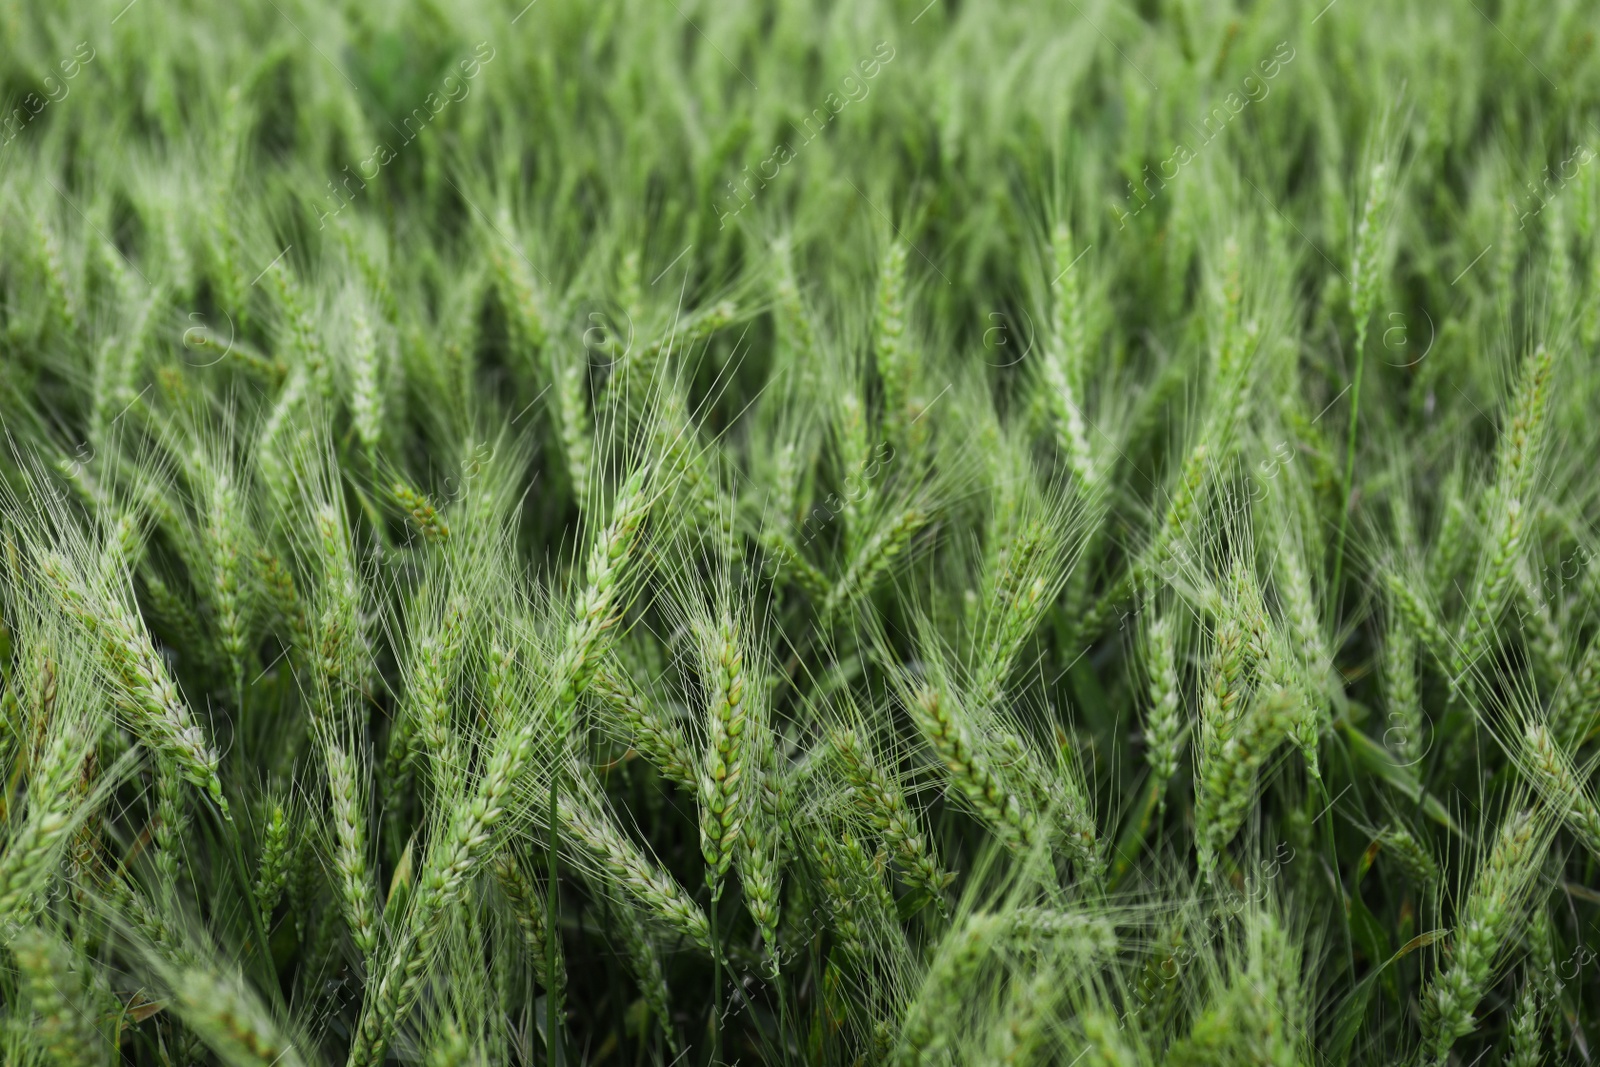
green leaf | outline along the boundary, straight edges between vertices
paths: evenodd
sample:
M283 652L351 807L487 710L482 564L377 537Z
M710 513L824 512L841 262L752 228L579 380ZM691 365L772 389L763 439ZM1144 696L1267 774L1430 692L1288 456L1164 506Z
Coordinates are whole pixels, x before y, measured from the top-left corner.
M1160 788L1153 778L1147 778L1145 784L1139 789L1116 843L1111 863L1109 888L1115 890L1132 866L1134 859L1138 856L1160 798Z
M1463 836L1461 829L1441 802L1426 790L1411 768L1395 763L1390 752L1346 720L1338 720L1354 756L1362 765L1382 778L1412 801L1419 804L1421 809L1427 816L1458 836Z
M1336 1066L1350 1062L1348 1054L1366 1014L1371 995L1377 981L1395 963L1417 949L1433 944L1447 933L1443 930L1434 930L1417 935L1362 979L1345 999L1336 1016L1331 1039L1325 1047L1325 1057L1327 1062Z

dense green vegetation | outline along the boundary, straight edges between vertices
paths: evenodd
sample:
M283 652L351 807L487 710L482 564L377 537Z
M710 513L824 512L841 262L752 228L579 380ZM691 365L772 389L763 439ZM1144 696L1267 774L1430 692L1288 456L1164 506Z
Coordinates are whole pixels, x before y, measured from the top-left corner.
M1291 3L1083 0L728 3L546 0L11 3L0 12L0 793L0 1059L12 1065L1103 1064L1589 1063L1598 1051L1600 763L1600 81L1594 4L1508 0Z

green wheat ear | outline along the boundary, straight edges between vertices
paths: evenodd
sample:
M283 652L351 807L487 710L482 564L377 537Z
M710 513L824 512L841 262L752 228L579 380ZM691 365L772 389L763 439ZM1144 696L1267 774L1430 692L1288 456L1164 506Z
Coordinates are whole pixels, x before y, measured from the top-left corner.
M731 618L725 616L703 637L702 668L708 677L707 750L701 762L699 789L701 805L701 846L706 865L706 879L714 901L719 898L748 809L748 777L754 774L749 700L756 696L749 684L740 632Z
M922 889L943 908L943 892L955 876L942 871L916 815L909 806L902 789L877 763L853 728L833 730L829 737L841 763L850 799L884 837L906 869L907 878Z
M1050 281L1051 305L1050 332L1039 363L1039 383L1044 405L1050 413L1059 450L1064 455L1068 469L1084 488L1095 486L1098 476L1084 409L1086 366L1088 355L1082 289L1076 269L1073 235L1065 223L1057 224L1051 235Z
M1433 1061L1443 1064L1455 1042L1475 1029L1474 1009L1485 993L1505 938L1523 917L1527 894L1550 839L1535 811L1512 809L1505 815L1487 854L1482 860L1463 903L1452 943L1452 958L1434 977L1424 996L1424 1031Z
M1154 608L1148 610L1152 618L1145 631L1148 665L1150 673L1145 731L1146 756L1162 806L1166 804L1166 786L1177 772L1181 752L1180 745L1186 726L1181 710L1182 696L1178 671L1176 619L1171 611L1156 616Z
M71 948L44 930L29 927L10 939L9 947L15 959L26 1004L31 1008L36 1032L34 1041L44 1054L45 1062L61 1066L109 1064L111 1048L93 1017L97 1007L93 993L85 987L85 960L75 959Z

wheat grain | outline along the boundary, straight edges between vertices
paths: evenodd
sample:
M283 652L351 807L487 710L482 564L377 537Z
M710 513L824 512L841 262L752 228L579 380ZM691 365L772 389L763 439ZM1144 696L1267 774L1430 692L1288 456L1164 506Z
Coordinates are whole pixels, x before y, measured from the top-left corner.
M610 914L616 917L629 962L646 1004L665 1034L670 1051L676 1056L681 1052L680 1043L672 1021L669 991L658 951L650 939L648 930L626 903L610 908Z
M395 500L408 515L420 534L429 542L447 541L450 535L450 528L438 511L426 497L404 482L396 481L389 488Z
M1213 871L1219 854L1236 833L1248 807L1254 798L1258 771L1289 732L1297 697L1282 688L1263 694L1235 719L1203 718L1198 774L1200 780L1195 815L1201 870Z
M1032 632L1047 605L1049 565L1041 560L1047 535L1043 520L1034 520L1024 525L1001 554L999 571L995 579L985 630L986 641L973 683L976 704L981 707L991 707L999 701L1001 687L1019 649Z
M907 338L906 273L908 250L898 239L889 245L880 264L875 313L873 349L880 381L883 388L883 426L891 440L903 440L911 391L915 383L917 364L914 351Z
M1080 287L1073 266L1073 239L1070 229L1062 222L1052 232L1051 332L1040 361L1040 385L1046 405L1054 421L1058 447L1066 459L1067 467L1083 487L1092 487L1098 480L1096 463L1087 433L1087 421L1082 409L1087 353L1086 327Z
M589 422L587 390L588 367L586 359L570 361L554 370L555 397L562 443L573 497L583 507L588 501L592 458L591 429Z
M819 827L812 836L811 843L820 883L840 950L847 956L860 962L868 957L867 937L859 911L859 903L848 887L846 876L840 865L836 841L827 829Z
M1543 1027L1541 1022L1542 1004L1535 982L1525 979L1522 992L1519 996L1514 1016L1511 1038L1511 1054L1507 1061L1509 1067L1535 1067L1544 1062L1540 1047Z
M1437 884L1440 878L1440 870L1438 864L1422 843L1405 826L1391 825L1378 833L1377 839L1419 889L1428 890Z
M279 616L287 626L290 647L297 656L304 657L311 647L310 628L303 601L300 596L293 573L279 556L263 547L257 549L256 560L263 585Z
M155 771L156 802L152 830L158 884L163 904L169 908L177 895L183 836L189 820L181 792L181 780L171 760L157 759Z
M626 571L652 500L645 488L650 468L644 466L635 471L619 490L613 502L612 518L591 549L586 568L586 585L575 603L572 620L568 625L565 642L552 671L559 684L554 722L557 735L565 735L577 702L598 667L618 617Z
M1038 951L1046 946L1066 958L1081 961L1110 958L1116 950L1118 941L1113 924L1104 917L1086 913L1070 912L1038 906L1021 906L1005 914L1007 937L1015 940L1023 948Z

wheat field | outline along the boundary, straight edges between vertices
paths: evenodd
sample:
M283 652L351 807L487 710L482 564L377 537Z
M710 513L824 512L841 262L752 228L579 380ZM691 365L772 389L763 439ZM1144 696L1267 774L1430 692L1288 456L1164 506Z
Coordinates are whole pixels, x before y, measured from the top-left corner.
M7 1065L319 1067L555 1065L1307 1065L1591 1064L1600 1053L1600 473L1600 7L1571 1L777 0L372 0L4 2L0 18L0 1061Z

